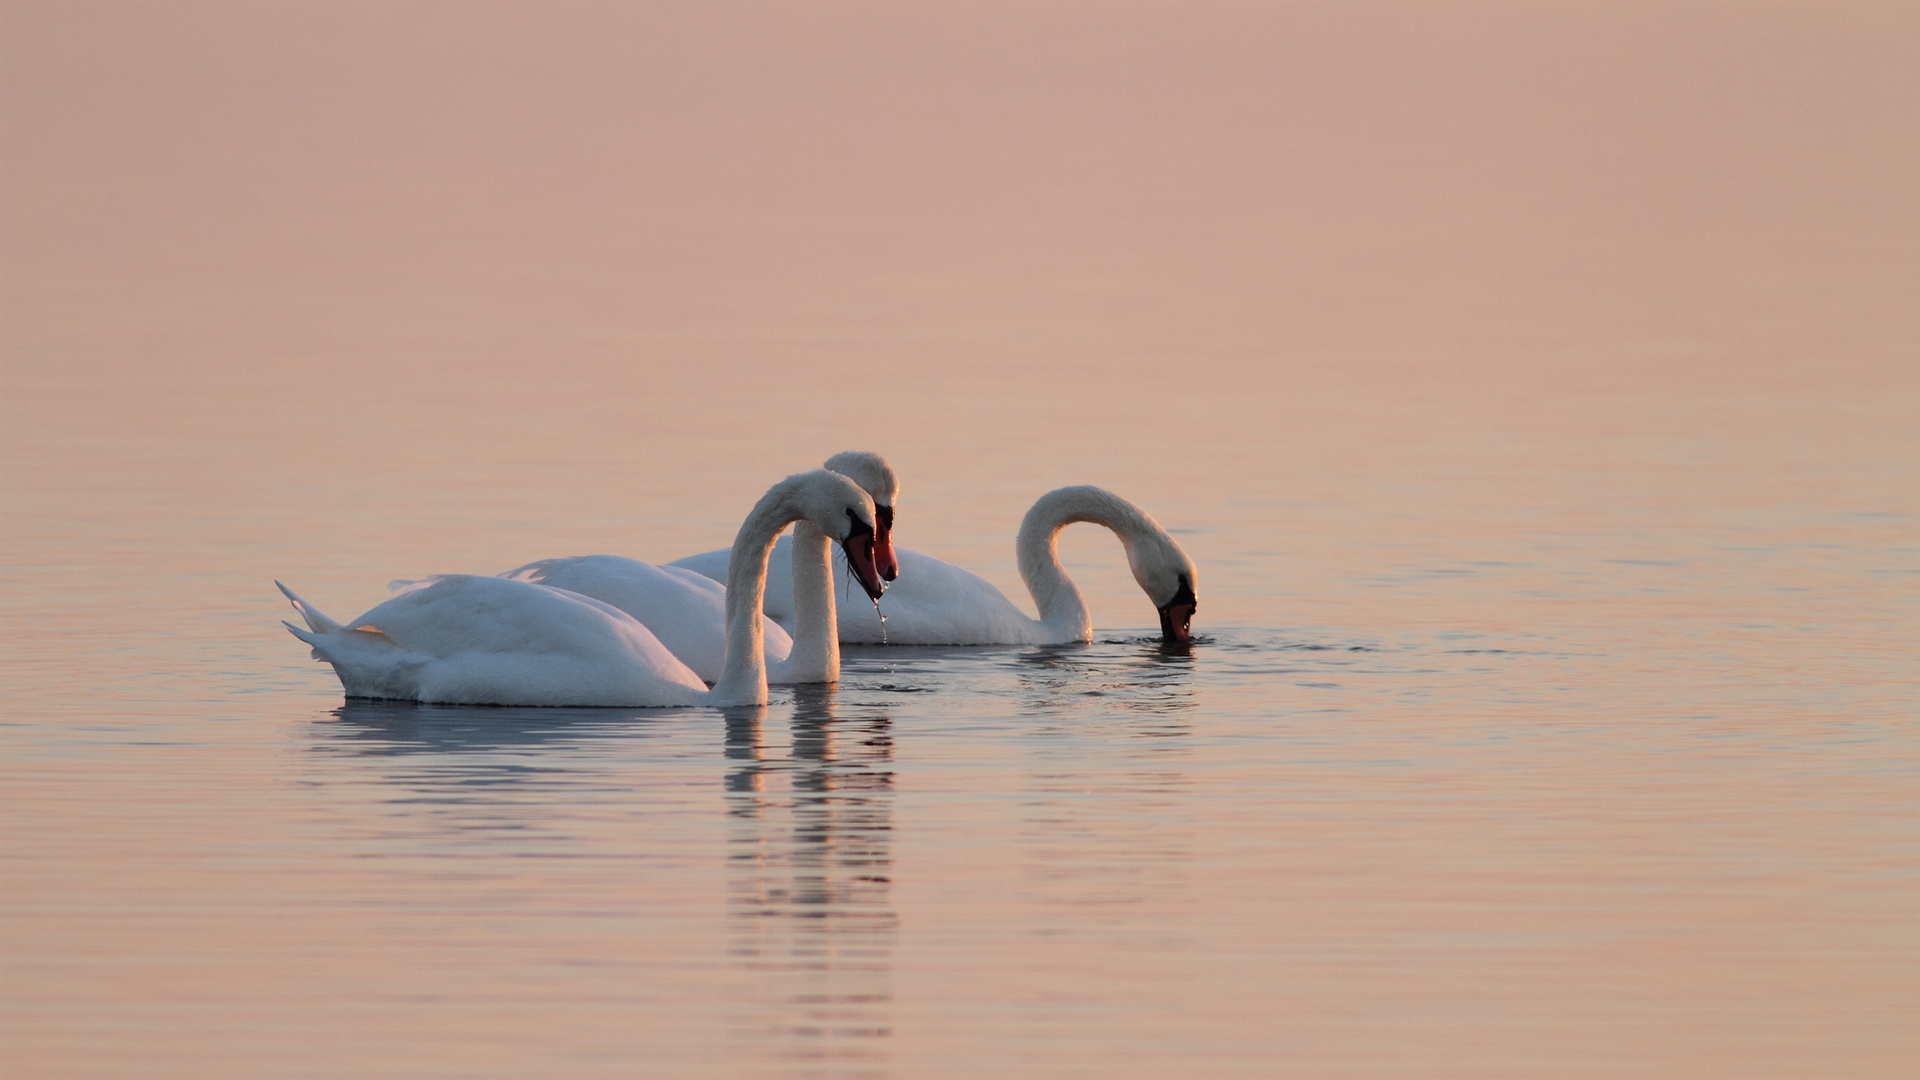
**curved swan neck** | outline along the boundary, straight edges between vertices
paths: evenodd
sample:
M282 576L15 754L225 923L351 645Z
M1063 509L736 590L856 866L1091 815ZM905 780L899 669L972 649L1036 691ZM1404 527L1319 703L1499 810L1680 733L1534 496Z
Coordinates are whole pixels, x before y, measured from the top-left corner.
M1089 641L1092 636L1091 619L1082 594L1066 574L1057 552L1058 535L1069 523L1088 522L1105 526L1119 537L1131 557L1136 544L1163 532L1157 524L1135 505L1104 489L1085 485L1059 488L1040 497L1025 516L1015 542L1020 573L1038 608L1041 622L1066 640Z
M790 477L776 484L758 501L741 526L729 555L726 601L726 656L722 678L711 690L713 705L766 705L768 698L762 619L768 562L773 546L786 526L804 515L792 497L800 477Z
M833 581L832 542L822 530L809 520L795 521L791 553L794 603L793 641L786 671L824 673L819 682L837 682L840 664L836 599Z

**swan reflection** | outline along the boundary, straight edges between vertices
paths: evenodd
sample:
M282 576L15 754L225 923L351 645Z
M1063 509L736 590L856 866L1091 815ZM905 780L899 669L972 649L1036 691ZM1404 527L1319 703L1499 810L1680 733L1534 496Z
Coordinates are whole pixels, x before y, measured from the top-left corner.
M711 765L687 752L692 725L713 723L710 710L502 708L424 705L399 701L352 700L317 717L309 726L310 783L338 790L361 783L389 817L396 843L494 845L489 851L559 855L577 850L582 814L602 823L624 820L660 802L658 798L636 801L636 769L653 774L652 790L673 790L663 780Z
M709 714L704 710L511 707L436 705L394 700L348 699L316 725L316 748L359 756L396 756L418 754L472 754L556 746L573 746L589 740L649 737L664 722Z
M786 753L769 744L764 708L728 711L725 737L728 893L729 965L745 975L736 1033L755 1053L844 1069L884 1068L891 1027L891 960L897 917L891 902L891 837L894 819L891 720L881 712L850 710L842 717L831 687L796 688Z

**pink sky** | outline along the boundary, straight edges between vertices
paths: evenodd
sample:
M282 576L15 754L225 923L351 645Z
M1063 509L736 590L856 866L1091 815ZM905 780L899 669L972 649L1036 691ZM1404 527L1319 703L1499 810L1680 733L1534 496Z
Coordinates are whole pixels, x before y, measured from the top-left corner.
M376 339L390 329L339 317L406 293L530 296L561 322L656 331L677 319L697 324L720 282L762 308L857 301L875 282L924 281L924 296L875 299L848 318L906 323L1022 317L1022 280L1077 281L1115 301L1124 338L1364 347L1527 332L1584 336L1623 320L1678 336L1768 317L1879 324L1913 339L1909 284L1920 279L1918 14L1902 4L860 5L8 4L3 18L6 271L16 332L37 338L79 287L136 320L238 294L280 323ZM500 334L539 333L516 312L480 304Z

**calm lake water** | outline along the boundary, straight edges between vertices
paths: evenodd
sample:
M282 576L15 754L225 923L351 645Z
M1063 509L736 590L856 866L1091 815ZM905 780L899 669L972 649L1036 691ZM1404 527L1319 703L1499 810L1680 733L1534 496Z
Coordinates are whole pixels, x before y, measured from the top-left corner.
M25 1076L1912 1076L1920 1040L1920 324L1912 17L1885 8L1556 10L1062 8L1053 14L841 10L740 20L580 8L567 24L506 4L447 27L425 7L146 10L9 7L0 656L0 1063ZM343 701L336 678L282 629L278 577L338 618L379 603L387 581L604 551L661 561L721 546L767 484L848 447L883 452L903 478L897 541L977 570L1030 609L1013 566L1012 533L1034 497L1063 483L1103 484L1155 513L1200 567L1196 647L1168 655L1110 534L1076 525L1061 546L1100 628L1091 646L848 650L839 686L783 690L756 711L470 709Z

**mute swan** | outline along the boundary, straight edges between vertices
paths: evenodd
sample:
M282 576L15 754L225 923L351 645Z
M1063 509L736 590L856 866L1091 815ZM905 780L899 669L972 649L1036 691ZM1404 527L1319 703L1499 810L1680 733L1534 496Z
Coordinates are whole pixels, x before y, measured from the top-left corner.
M817 470L785 478L768 490L742 524L732 549L726 604L728 638L724 674L711 690L643 625L617 608L565 590L504 578L454 574L421 583L375 607L351 625L341 626L280 585L311 628L286 627L313 648L315 658L332 664L349 697L380 697L453 704L646 707L765 704L768 697L761 618L768 559L775 540L789 523L805 519L841 545L868 595L879 596L883 587L871 557L875 518L871 498L843 475Z
M719 679L726 653L725 589L715 580L679 566L661 567L621 556L595 555L542 560L527 564L500 576L570 591L618 608L646 626L670 652L708 682ZM806 519L794 523L794 543L783 539L777 556L769 565L769 579L781 592L784 610L794 613L785 628L770 620L763 629L769 683L778 684L838 682L840 659L831 545L826 534ZM899 481L880 455L846 450L828 459L824 468L850 478L868 492L875 504L874 565L881 578L891 581L899 574L890 534Z
M902 572L881 601L886 624L864 606L848 605L837 613L842 643L943 644L1049 644L1091 640L1091 622L1083 598L1058 561L1057 536L1066 525L1082 521L1105 525L1121 539L1135 579L1159 611L1163 639L1172 643L1191 642L1191 619L1197 607L1195 567L1175 540L1150 516L1126 499L1095 486L1061 487L1039 498L1023 520L1016 542L1019 570L1041 614L1038 620L1028 617L991 583L973 573L910 548L896 549ZM729 552L722 550L692 556L670 563L717 579L728 571ZM795 612L777 577L770 577L765 612L777 622L788 624Z

